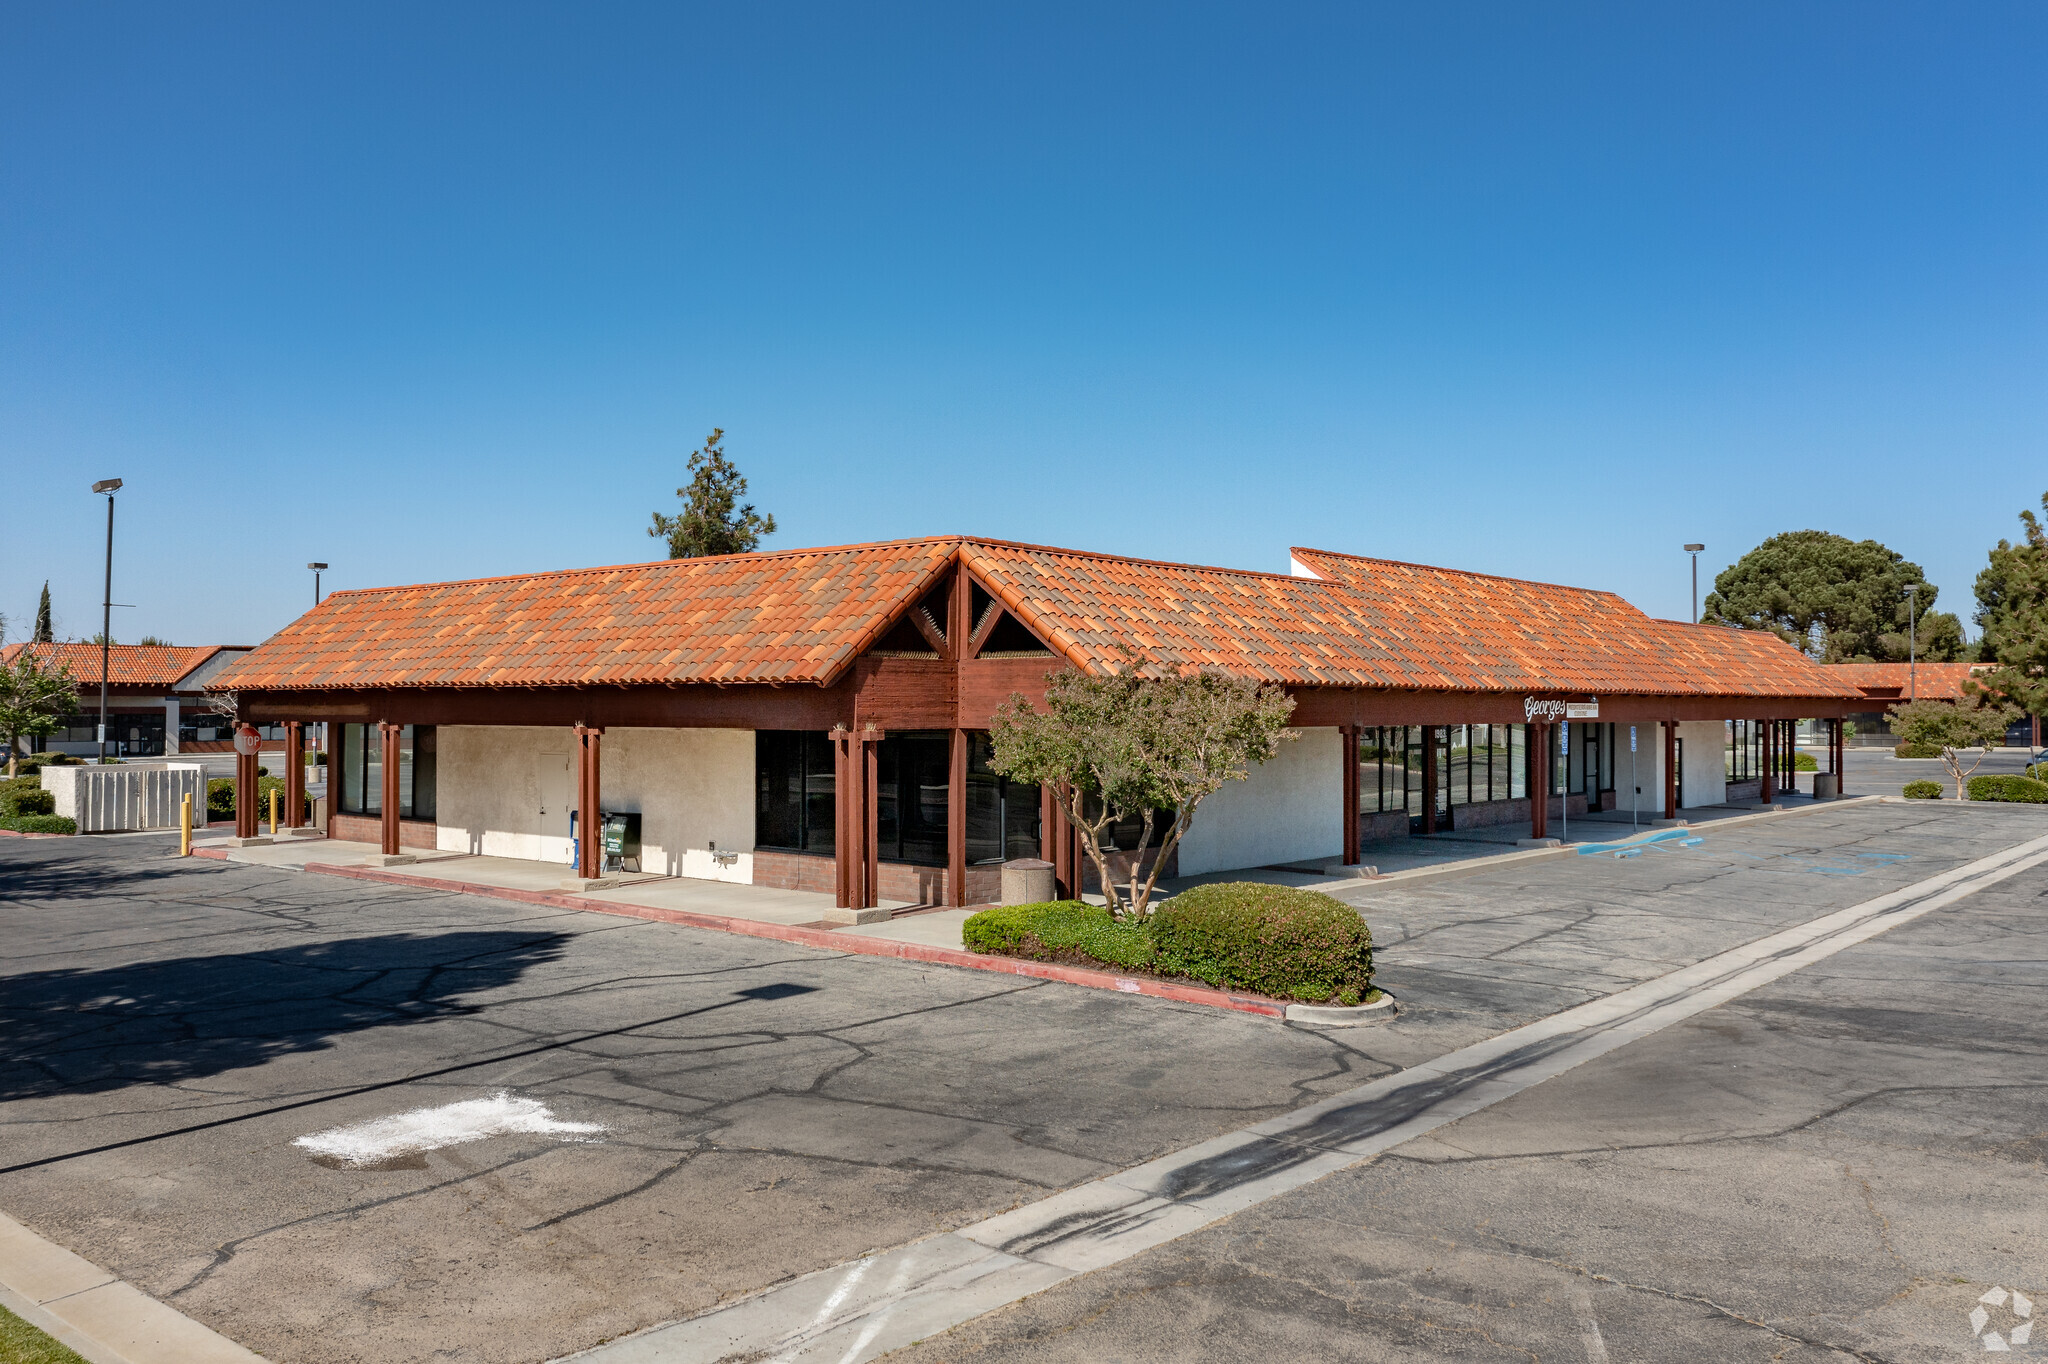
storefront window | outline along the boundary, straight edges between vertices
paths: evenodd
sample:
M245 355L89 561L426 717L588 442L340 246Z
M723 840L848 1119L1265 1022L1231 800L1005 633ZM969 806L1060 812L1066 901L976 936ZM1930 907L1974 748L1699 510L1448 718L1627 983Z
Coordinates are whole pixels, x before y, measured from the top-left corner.
M831 740L824 732L756 731L757 847L830 856L835 852L836 816L835 760Z
M988 767L993 748L986 735L975 735L970 747L966 804L967 820L966 853L969 864L994 863L1017 858L1037 858L1041 849L1041 788L1011 781Z
M877 747L877 853L881 859L930 866L944 866L947 860L948 774L951 735L946 730L890 734Z
M339 727L342 782L339 810L353 814L382 814L383 759L380 730L376 725L347 724ZM437 816L437 735L435 727L406 725L400 731L398 780L401 818L430 820Z

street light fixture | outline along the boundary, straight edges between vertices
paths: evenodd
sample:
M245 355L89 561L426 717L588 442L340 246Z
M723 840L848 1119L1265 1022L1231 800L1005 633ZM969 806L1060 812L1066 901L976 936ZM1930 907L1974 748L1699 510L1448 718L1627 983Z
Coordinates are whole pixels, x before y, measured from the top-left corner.
M1917 614L1917 592L1921 583L1915 582L1906 585L1909 601L1909 702L1917 699L1916 674L1916 662L1917 656L1915 623Z
M1692 556L1692 598L1693 606L1692 621L1697 624L1700 618L1699 605L1697 558L1699 553L1705 551L1705 544L1688 544L1682 545L1683 550Z
M328 564L319 562L309 562L306 567L314 572L315 580L315 600L316 608L320 603L321 598L320 585L320 573L328 568Z
M97 732L98 763L105 764L109 707L108 684L111 631L111 573L114 518L114 495L123 485L123 480L115 478L97 481L92 486L92 493L107 496L107 523L103 604L103 628L101 634L102 656L102 675L100 681L100 714Z

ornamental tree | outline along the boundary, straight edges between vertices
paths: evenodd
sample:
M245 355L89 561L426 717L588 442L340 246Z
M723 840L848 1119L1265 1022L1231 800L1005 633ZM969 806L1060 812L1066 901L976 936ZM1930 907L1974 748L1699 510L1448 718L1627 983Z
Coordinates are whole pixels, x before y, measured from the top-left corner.
M1014 693L991 720L992 769L1016 781L1049 787L1081 834L1113 917L1134 922L1146 918L1161 870L1185 834L1201 802L1228 781L1245 779L1251 767L1273 758L1280 744L1299 737L1285 726L1295 704L1280 688L1208 671L1175 672L1128 653L1112 672L1095 676L1072 669L1048 675L1043 711ZM1133 816L1144 830L1125 885L1117 885L1102 845L1108 827ZM1147 866L1145 857L1161 813L1168 818L1164 838Z
M2012 707L1995 703L1970 704L1936 700L1920 700L1892 705L1888 711L1892 733L1901 743L1937 746L1950 777L1955 781L1958 800L1967 800L1966 778L1978 768L1991 747L1999 743L2018 714ZM1963 751L1979 749L1978 757L1964 769Z
M690 456L686 467L693 477L687 487L676 489L684 508L673 517L656 512L647 534L666 542L670 559L745 553L757 549L762 538L776 530L774 517L757 513L752 504L740 505L738 500L747 490L747 481L720 448L724 430L715 428L702 447Z
M1938 589L1925 582L1921 568L1874 540L1856 542L1825 532L1809 530L1777 534L1719 574L1704 606L1703 622L1770 631L1821 662L1906 661L1911 654L1931 662L1959 659L1966 648L1960 621L1951 613L1931 611ZM1906 590L1908 583L1921 583L1916 605Z
M22 648L12 663L0 663L0 737L6 744L8 777L17 775L20 740L48 735L57 728L60 720L75 712L78 702L77 686L67 667L60 663L53 668L44 667L29 648Z

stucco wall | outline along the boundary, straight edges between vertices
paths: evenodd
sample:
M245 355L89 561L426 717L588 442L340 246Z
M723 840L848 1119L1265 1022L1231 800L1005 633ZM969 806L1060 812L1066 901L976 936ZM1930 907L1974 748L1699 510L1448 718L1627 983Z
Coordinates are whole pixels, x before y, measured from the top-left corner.
M1726 731L1723 721L1681 721L1677 735L1686 745L1680 807L1695 807L1720 804L1726 800ZM1663 739L1660 726L1654 722L1637 722L1639 747L1635 783L1642 791L1634 808L1647 816L1661 816L1663 797ZM1617 723L1614 765L1618 810L1630 810L1630 755L1628 749L1628 722Z
M601 804L607 810L642 814L643 871L749 883L752 878L754 735L745 730L617 728L605 733L601 751ZM572 860L564 813L541 816L543 758L550 754L568 758L571 776L561 795L573 801L574 736L564 728L443 726L438 730L438 846L445 850L566 863ZM731 866L719 866L711 854L714 842L719 853L739 853Z
M1283 744L1274 760L1252 769L1246 781L1229 783L1204 801L1179 848L1178 874L1188 875L1319 858L1338 859L1343 850L1343 751L1336 728L1305 728L1297 742Z

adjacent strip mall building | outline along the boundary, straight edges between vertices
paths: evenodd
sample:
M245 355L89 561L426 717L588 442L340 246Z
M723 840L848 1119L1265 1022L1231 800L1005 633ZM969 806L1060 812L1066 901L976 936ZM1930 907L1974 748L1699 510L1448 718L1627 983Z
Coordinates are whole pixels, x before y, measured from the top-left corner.
M1215 669L1286 688L1300 741L1204 803L1170 870L1183 875L1317 859L1358 863L1361 841L1514 822L1540 838L1558 814L1631 809L1670 819L1685 807L1769 795L1790 766L1793 721L1839 719L1864 705L1861 692L1770 635L1651 619L1613 594L1297 548L1290 575L1190 566L959 536L338 592L214 680L237 694L244 720L283 725L293 746L311 721L330 724L330 836L565 863L571 860L571 811L638 812L647 871L835 893L842 907L892 900L966 905L994 899L1003 860L1045 856L1069 895L1091 876L1055 801L989 770L986 732L996 708L1017 693L1038 700L1053 669L1113 670L1129 648L1170 669ZM580 819L581 866L596 867L594 818Z

